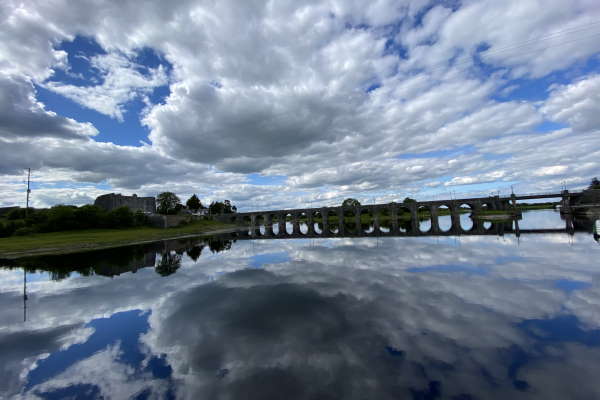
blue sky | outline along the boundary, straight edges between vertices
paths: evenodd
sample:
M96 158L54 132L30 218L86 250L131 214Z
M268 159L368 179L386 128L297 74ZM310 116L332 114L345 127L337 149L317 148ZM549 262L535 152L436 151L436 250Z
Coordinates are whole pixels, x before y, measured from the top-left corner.
M153 195L168 189L185 198L197 192L203 201L230 199L242 209L338 204L346 197L385 202L407 197L429 198L451 193L468 196L498 191L508 193L511 185L521 192L553 190L564 184L574 189L583 187L598 171L599 86L600 8L583 0L574 2L464 1L401 2L386 0L360 7L335 1L318 4L283 1L275 7L225 2L211 7L191 0L165 11L157 1L142 9L105 3L48 6L34 1L20 9L8 4L2 6L6 18L0 51L0 87L4 109L1 119L0 205L21 204L23 169L32 167L36 184L32 199L35 207L63 203L83 204L108 191ZM29 25L34 19L39 27L32 35Z

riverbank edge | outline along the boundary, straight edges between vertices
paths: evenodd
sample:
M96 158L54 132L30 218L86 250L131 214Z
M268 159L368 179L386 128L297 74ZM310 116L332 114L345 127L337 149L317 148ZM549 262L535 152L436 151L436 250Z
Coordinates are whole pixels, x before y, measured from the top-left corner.
M43 248L14 251L8 251L0 252L0 259L11 260L32 256L53 255L69 254L78 253L122 247L160 242L164 241L205 237L234 232L247 229L236 225L226 224L220 224L227 226L218 228L190 233L171 235L159 238L155 238L138 240L123 240L112 243L92 244L80 246L81 243L77 243L72 246L59 247L55 248Z

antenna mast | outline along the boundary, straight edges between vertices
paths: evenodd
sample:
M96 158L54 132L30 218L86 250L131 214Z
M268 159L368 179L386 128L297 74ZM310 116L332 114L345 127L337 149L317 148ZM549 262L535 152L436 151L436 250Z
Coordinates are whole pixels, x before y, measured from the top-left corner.
M31 170L32 169L28 168L27 191L26 200L26 206L25 215L26 219L28 215L29 202L30 192L31 192L30 187L30 176Z

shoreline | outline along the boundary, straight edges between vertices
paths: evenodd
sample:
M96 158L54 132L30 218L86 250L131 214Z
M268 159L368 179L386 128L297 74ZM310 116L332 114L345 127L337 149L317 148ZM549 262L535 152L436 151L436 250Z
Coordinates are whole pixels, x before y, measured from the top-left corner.
M225 226L221 225L212 229L200 230L196 232L183 232L179 233L173 232L169 235L162 237L156 237L140 239L124 239L111 242L98 243L88 242L74 242L63 246L49 247L42 247L10 251L4 251L0 250L0 259L13 260L21 258L34 256L53 255L80 253L91 251L122 247L144 244L173 240L197 237L203 237L233 232L243 229L238 226L232 225Z

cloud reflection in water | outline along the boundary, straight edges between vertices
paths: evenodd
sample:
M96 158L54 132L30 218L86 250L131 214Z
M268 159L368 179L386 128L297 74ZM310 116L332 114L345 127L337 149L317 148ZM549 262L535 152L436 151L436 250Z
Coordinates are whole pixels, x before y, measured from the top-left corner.
M30 319L25 325L15 319L20 300L12 279L7 290L0 290L0 345L3 361L0 372L5 378L0 388L4 394L37 396L77 387L93 395L168 397L166 386L172 385L176 398L373 398L456 399L483 398L541 398L552 399L600 397L594 377L600 370L600 288L596 263L600 250L590 235L578 234L571 240L551 234L522 237L519 245L514 237L413 238L339 239L320 241L265 240L235 243L226 253L203 253L197 260L182 254L180 268L164 279L148 267L112 278L96 276L32 282L30 289ZM132 336L121 333L43 382L27 381L59 354L90 345L101 321L117 318L124 312L143 317L145 326ZM169 374L152 374L152 363L158 363ZM71 332L83 332L87 326L95 329L76 338ZM250 268L261 259L262 269ZM269 263L269 254L279 254ZM112 371L94 375L91 371Z

